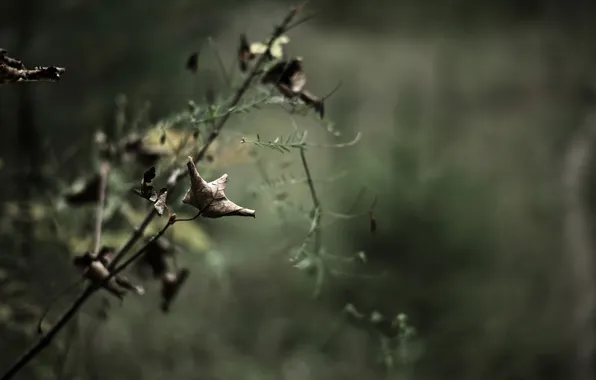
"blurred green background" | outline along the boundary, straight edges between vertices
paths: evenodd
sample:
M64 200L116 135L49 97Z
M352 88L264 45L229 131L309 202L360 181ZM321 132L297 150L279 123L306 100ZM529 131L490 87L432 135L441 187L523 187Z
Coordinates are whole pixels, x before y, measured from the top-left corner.
M316 183L325 209L345 213L364 186L367 198L356 207L364 212L375 194L378 230L371 235L366 218L340 220L324 231L325 248L336 256L366 252L367 262L357 266L358 276L335 276L324 283L322 299L312 300L313 278L292 267L286 245L300 241L309 229L309 220L294 206L283 208L289 224L280 226L279 211L272 194L248 191L263 184L262 169L272 178L303 176L298 154L258 149L261 168L250 158L216 160L204 175L210 180L229 173L228 196L241 205L257 210L257 219L200 220L187 232L174 229L168 236L174 242L194 234L178 259L193 272L169 315L160 314L155 297L127 298L122 306L113 305L107 322L95 321L92 301L75 325L20 374L20 379L328 379L380 379L541 380L570 378L574 343L570 331L569 254L562 235L563 208L560 179L566 143L595 103L593 13L588 2L566 2L382 1L370 2L321 0L307 4L317 17L289 32L288 54L304 56L311 91L321 95L342 84L327 102L327 114L341 136L330 135L314 118L295 116L294 121L315 143L328 144L350 140L359 130L363 137L357 146L340 149L311 148L308 153L315 180L346 172L340 179ZM224 91L216 54L206 40L211 35L227 67L234 64L239 32L247 32L250 39L266 39L273 25L281 21L290 3L282 1L109 1L103 2L22 0L0 3L0 46L30 65L59 65L68 69L60 82L0 87L0 139L2 219L0 229L0 371L9 366L35 338L34 323L50 300L77 277L71 270L69 246L35 217L34 205L42 206L61 189L57 181L69 182L90 170L89 150L97 128L115 134L115 98L126 95L128 118L150 101L149 120L153 122L185 109L189 99L202 104L208 86ZM399 363L389 373L378 361L383 341L362 327L343 322L341 311L347 302L391 316L405 312L418 335L406 348L413 360ZM232 156L241 151L240 138L269 140L292 133L292 118L277 106L232 117L224 132ZM311 208L307 186L301 184L284 186L289 203ZM73 212L60 228L67 237L73 225L93 227L92 210ZM188 54L201 48L201 68L196 78L183 69ZM54 303L49 320L55 319L70 297ZM127 226L119 229L122 238L132 230Z

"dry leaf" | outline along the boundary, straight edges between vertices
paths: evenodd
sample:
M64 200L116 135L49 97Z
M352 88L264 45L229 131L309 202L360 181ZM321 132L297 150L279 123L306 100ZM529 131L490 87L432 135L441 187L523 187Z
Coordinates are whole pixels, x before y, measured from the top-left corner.
M82 271L82 275L94 283L101 283L109 277L110 273L103 261L95 257L90 252L85 252L84 254L75 256L73 259L73 265ZM126 278L119 276L115 276L101 286L107 291L121 300L128 290L131 290L140 295L144 294L144 288L132 285Z
M222 175L221 177L211 182L207 182L200 176L191 156L187 164L190 180L190 187L184 196L183 203L191 205L202 211L202 217L217 218L224 216L244 216L255 217L255 210L248 209L237 205L226 197L225 190L228 178L227 174Z
M162 216L165 210L168 209L167 204L167 192L168 194L167 188L162 188L156 196L155 200L151 200L154 202L154 207L157 212L159 216Z
M180 288L184 285L189 275L189 269L183 268L175 274L173 273L168 273L162 277L162 288L161 293L162 299L161 308L164 313L170 312L169 311L171 304L179 292Z
M167 274L168 270L168 266L167 257L173 254L174 249L171 243L162 237L154 241L150 241L148 244L146 253L142 255L140 260L137 265L137 272L140 277L145 278L143 269L149 269L153 278L158 279Z
M0 84L6 83L36 81L57 81L60 79L60 75L65 72L65 68L53 66L45 67L35 67L31 69L27 69L21 61L7 55L7 51L0 48Z
M133 189L134 192L141 197L148 200L153 203L154 207L160 217L166 210L168 210L167 201L167 195L168 193L167 188L162 188L156 193L152 184L153 179L156 177L156 170L154 166L153 166L145 172L141 181L141 186L140 190L136 189Z
M281 35L276 39L272 42L268 54L269 59L282 59L284 54L283 49L283 45L289 43L290 41L289 37L285 35ZM264 43L262 42L255 42L251 44L249 48L251 53L255 55L261 55L267 53L268 41Z
M302 90L299 95L299 98L307 105L311 107L318 113L321 118L324 118L325 111L324 107L324 103L322 100L306 90Z
M114 247L103 245L105 246L102 246L97 254L97 260L99 260L103 265L107 267L111 261L116 251Z
M240 70L243 72L246 72L248 68L248 64L253 58L254 60L255 55L251 53L249 44L247 38L245 34L240 34L240 42L238 50L238 58Z
M305 89L307 78L303 68L303 59L300 57L296 57L288 61L282 61L276 64L265 73L262 79L262 84L272 84L287 98L291 99L297 97L307 105L315 110L322 119L324 116L324 104L322 100Z
M285 86L284 91L291 91L287 94L283 94L289 97L292 97L298 94L304 87L306 83L306 76L303 70L302 57L296 57L288 61L281 61L271 67L262 77L262 83L277 85L282 84Z

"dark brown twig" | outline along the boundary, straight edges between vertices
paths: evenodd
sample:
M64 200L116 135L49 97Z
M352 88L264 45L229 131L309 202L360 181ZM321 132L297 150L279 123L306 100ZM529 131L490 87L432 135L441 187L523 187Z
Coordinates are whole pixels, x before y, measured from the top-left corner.
M19 60L8 56L6 50L0 48L0 84L20 82L47 81L57 81L60 79L60 75L65 72L65 68L53 66L45 67L35 67L32 69L27 69L23 63Z

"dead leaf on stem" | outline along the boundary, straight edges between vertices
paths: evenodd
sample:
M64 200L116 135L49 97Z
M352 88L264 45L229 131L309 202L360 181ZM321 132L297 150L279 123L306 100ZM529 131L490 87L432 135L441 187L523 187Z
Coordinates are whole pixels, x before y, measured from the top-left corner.
M182 203L188 204L202 211L202 217L217 218L224 216L242 216L255 217L255 210L245 208L240 206L229 200L225 194L225 189L227 184L228 176L226 173L216 180L207 182L200 176L191 156L187 164L190 181L190 188L186 193Z
M314 109L322 119L324 116L324 104L323 100L311 93L305 89L307 78L303 68L303 61L302 57L296 57L286 61L282 61L277 63L266 72L262 78L262 84L273 84L283 95L289 99L298 98L308 106Z
M121 300L122 300L127 291L132 291L139 295L144 295L144 290L142 287L133 285L124 276L116 275L107 280L111 273L105 264L107 262L99 257L97 257L89 252L85 252L84 254L75 256L73 259L74 266L80 270L85 278L96 284L101 284L101 286L111 294ZM105 279L108 281L104 283Z
M168 210L167 201L167 195L168 193L167 188L161 188L158 193L154 189L152 182L156 175L156 170L154 166L153 166L145 172L141 181L141 189L133 189L134 192L141 197L148 200L154 204L154 207L160 217L165 211Z

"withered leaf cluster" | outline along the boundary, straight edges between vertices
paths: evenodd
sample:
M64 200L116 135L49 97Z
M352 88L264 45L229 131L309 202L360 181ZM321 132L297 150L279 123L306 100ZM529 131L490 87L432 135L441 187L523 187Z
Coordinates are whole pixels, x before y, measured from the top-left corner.
M128 291L132 291L139 295L144 295L144 290L142 287L133 285L126 277L119 275L114 276L106 282L104 281L111 275L108 267L114 251L112 247L103 246L97 254L86 252L73 258L73 265L80 270L83 276L93 283L98 284L104 289L114 296L121 300Z
M65 72L65 68L53 66L43 67L35 67L31 69L26 68L24 64L19 60L8 56L6 50L0 48L0 84L19 82L46 81L57 81L60 79L60 75Z
M289 60L278 62L265 73L262 78L262 83L274 85L282 94L289 99L293 99L297 97L307 105L311 107L323 118L325 113L323 100L322 100L307 90L305 89L306 81L306 75L303 68L303 61L302 57L295 57Z
M155 166L153 166L145 172L141 181L141 185L140 189L133 189L134 192L141 197L153 203L155 209L160 216L163 215L164 211L168 210L167 201L167 196L168 192L166 187L162 188L157 192L154 190L154 186L152 184L153 179L156 177L156 170Z
M245 34L241 34L238 52L239 69L243 72L247 71L250 62L260 55L267 54L268 60L281 59L264 73L261 80L263 84L273 85L283 96L289 99L299 99L312 108L323 118L325 113L323 100L305 89L307 78L303 66L303 57L295 57L288 59L283 59L283 52L281 49L281 44L289 42L286 36L281 36L271 44L271 49L267 50L267 45L259 43L249 44Z
M190 273L186 267L179 270L172 270L168 259L173 257L175 250L173 245L162 237L154 241L148 242L147 250L136 266L138 275L142 278L146 278L146 272L149 271L152 278L161 282L161 303L160 307L163 312L168 312L173 301L186 281Z
M225 194L225 189L227 185L228 175L224 174L219 178L210 182L206 182L200 175L193 161L192 157L189 157L187 168L189 173L190 187L187 191L182 201L184 203L192 206L200 210L203 217L212 218L217 218L225 216L244 216L255 217L255 210L242 207L229 200Z

